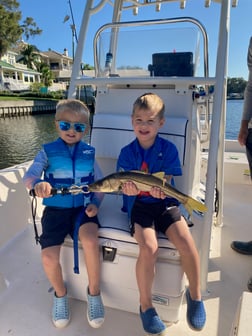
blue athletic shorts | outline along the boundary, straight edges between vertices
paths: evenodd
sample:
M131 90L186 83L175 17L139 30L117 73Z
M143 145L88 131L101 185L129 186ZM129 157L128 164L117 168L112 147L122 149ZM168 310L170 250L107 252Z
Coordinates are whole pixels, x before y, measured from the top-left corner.
M169 204L163 200L159 202L155 203L146 203L136 200L133 206L131 214L131 235L134 235L134 225L135 223L139 224L142 228L154 227L157 232L159 231L165 234L166 230L174 223L181 219L181 214L178 206L173 203Z
M41 221L42 225L42 233L40 237L40 244L42 249L47 247L59 245L63 244L65 237L69 234L73 239L73 234L76 221L79 220L80 222L80 226L88 222L92 222L99 227L99 221L97 216L92 217L88 217L85 212L85 207L68 208L45 207Z

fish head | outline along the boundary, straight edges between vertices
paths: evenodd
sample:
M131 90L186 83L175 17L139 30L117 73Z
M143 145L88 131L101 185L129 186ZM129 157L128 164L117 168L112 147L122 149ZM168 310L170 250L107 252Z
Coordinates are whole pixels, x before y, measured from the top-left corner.
M121 191L121 181L114 178L105 177L105 178L99 180L91 184L89 184L88 188L90 192L101 192L108 193L117 192Z

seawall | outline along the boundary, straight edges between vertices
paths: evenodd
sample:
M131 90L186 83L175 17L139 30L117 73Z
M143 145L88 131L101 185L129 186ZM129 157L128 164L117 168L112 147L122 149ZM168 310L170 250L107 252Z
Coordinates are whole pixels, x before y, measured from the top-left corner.
M14 101L8 100L4 101L0 101L0 118L14 117L17 116L24 115L41 114L46 113L55 112L57 101L49 100L16 100Z

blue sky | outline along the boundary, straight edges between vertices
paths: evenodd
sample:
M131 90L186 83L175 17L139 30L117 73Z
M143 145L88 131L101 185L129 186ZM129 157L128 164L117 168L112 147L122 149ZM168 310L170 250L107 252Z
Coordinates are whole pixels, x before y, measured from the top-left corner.
M31 38L28 42L35 45L42 51L46 51L50 48L58 52L63 53L64 48L67 48L71 57L72 55L72 32L70 26L71 20L63 23L65 16L70 15L69 0L42 0L44 1L19 0L23 19L28 16L33 17L37 24L43 31L41 35L35 38ZM160 13L155 12L154 5L147 9L139 9L139 13L137 17L132 15L132 11L126 11L122 17L122 21L135 20L144 20L150 18L155 19L181 16L189 16L195 17L201 21L207 30L209 37L209 65L210 75L213 76L215 71L215 57L217 45L218 32L217 30L219 21L220 5L212 0L210 8L204 8L204 0L187 0L186 8L181 10L177 2L162 5ZM246 59L249 40L252 35L252 0L239 0L237 8L231 8L230 21L230 33L229 50L228 73L228 77L242 77L247 80L248 74ZM92 36L102 24L111 21L112 13L111 6L106 5L102 12L95 16L91 17L89 35L84 53L84 62L92 65L94 64L93 57ZM77 33L79 31L86 0L71 0L72 7Z

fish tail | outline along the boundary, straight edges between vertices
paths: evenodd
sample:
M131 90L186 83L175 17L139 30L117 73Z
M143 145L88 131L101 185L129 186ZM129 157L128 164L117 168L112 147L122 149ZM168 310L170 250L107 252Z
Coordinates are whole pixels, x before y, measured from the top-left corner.
M203 213L207 211L207 207L202 203L190 197L189 197L187 201L184 205L187 210L191 215L193 211L193 210L198 211Z

